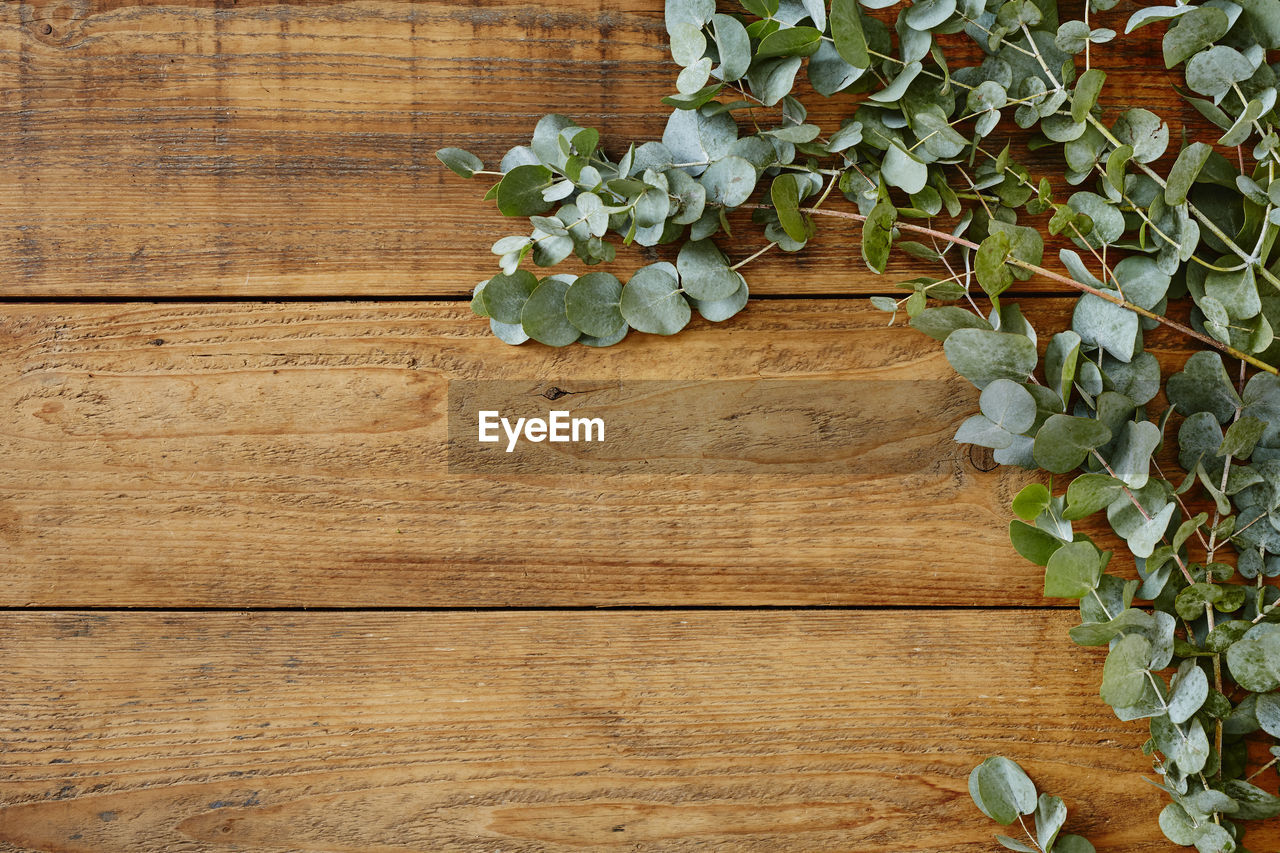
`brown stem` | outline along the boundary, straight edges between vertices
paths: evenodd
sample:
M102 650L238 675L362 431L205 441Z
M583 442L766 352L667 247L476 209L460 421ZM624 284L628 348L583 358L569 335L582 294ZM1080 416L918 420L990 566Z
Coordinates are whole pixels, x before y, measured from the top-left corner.
M1250 364L1259 369L1272 374L1280 374L1277 368L1180 323L1130 302L1121 295L1079 282L1067 276L1010 256L1007 262L1041 277L1093 295L1159 323L1191 338ZM975 250L979 249L979 244L959 236L911 223L897 222L896 227L903 230L927 235ZM802 212L862 222L867 218L858 213L812 208L801 208ZM757 204L742 204L742 209L773 209L771 205Z

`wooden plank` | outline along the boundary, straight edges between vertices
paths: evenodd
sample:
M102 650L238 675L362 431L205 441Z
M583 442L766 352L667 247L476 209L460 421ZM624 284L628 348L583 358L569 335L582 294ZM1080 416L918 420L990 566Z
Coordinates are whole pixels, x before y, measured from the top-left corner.
M469 146L493 164L507 148L526 141L538 116L568 111L585 124L606 125L605 144L617 156L627 141L660 138L667 110L658 101L673 88L674 73L666 53L660 0L570 0L552 5L494 0L332 3L93 0L0 5L0 151L0 296L457 295L495 271L488 246L514 228L480 199L485 187L447 174L431 153L443 145ZM932 271L918 262L897 261L887 277L870 276L849 246L858 238L848 223L835 223L800 257L769 257L750 269L755 293L859 293L891 289L894 281ZM1173 139L1195 114L1171 92L1172 76L1159 67L1157 36L1151 28L1107 46L1108 106L1142 105L1173 121ZM815 106L811 119L833 128L857 100L844 94ZM624 272L651 259L650 253L623 251ZM754 235L732 250L738 259L765 243ZM1101 21L1118 28L1124 13L1115 11ZM744 220L738 233L756 234Z
M759 301L723 327L701 323L671 339L635 334L613 349L506 347L460 303L12 305L0 314L0 602L6 605L245 606L744 604L915 604L923 571L933 602L1041 605L1041 571L1012 552L1005 535L1010 497L1028 480L1023 472L983 473L950 436L975 407L976 391L954 375L936 343L911 329L892 328L863 301ZM829 473L660 475L451 473L445 455L447 383L449 379L525 379L538 388L574 380L660 379L697 381L789 378L914 383L901 399L868 398L864 412L867 452L900 461L859 476L842 463ZM1042 330L1065 327L1067 302L1033 300L1026 310ZM1155 333L1147 343L1169 365L1186 354Z
M1014 756L1044 788L1065 797L1071 812L1067 830L1088 834L1101 850L1168 851L1155 824L1163 795L1139 779L1151 767L1138 748L1147 735L1141 722L1121 724L1095 695L1102 653L1071 646L1066 613L921 611L873 613L648 613L232 614L8 613L0 617L0 646L5 647L0 835L5 850L108 851L322 850L327 851L771 851L989 851L995 826L972 807L965 787L969 767L993 753ZM1254 850L1280 839L1274 829L1249 837Z

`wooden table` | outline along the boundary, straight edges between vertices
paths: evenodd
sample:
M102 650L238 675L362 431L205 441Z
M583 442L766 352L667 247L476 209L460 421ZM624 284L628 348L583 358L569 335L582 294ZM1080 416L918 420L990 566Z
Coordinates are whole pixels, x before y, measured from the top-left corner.
M1142 782L1144 726L1118 722L1096 696L1102 656L1069 643L1074 614L1041 599L1039 570L1014 555L1005 537L1009 500L1027 476L985 472L949 437L975 400L929 338L885 323L863 300L915 271L900 260L884 279L864 272L852 228L830 226L803 257L772 257L752 269L753 294L769 296L720 328L699 322L674 341L636 334L613 350L506 348L466 308L471 287L494 270L487 246L510 227L431 155L441 145L463 145L493 163L547 111L607 125L606 146L660 135L673 74L665 53L660 0L289 3L243 0L43 0L0 7L0 298L0 742L0 849L54 851L976 851L993 849L993 825L969 803L965 776L987 754L1009 754L1073 810L1068 828L1091 836L1100 850L1157 851L1160 793ZM445 460L445 390L450 379L932 379L942 411L918 431L924 462L861 476L487 476L450 472ZM1112 96L1186 120L1144 39L1122 43ZM1042 329L1062 327L1070 303L1034 283L1024 304ZM1186 354L1158 334L1150 344L1169 365ZM838 97L815 117L832 123L850 103Z

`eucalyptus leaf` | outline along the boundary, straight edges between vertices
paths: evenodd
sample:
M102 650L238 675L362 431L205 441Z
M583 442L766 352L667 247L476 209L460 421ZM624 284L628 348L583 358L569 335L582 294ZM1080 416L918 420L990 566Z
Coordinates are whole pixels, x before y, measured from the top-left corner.
M897 209L888 201L880 201L869 213L863 225L861 244L862 256L868 267L874 272L883 273L887 265L893 237L893 227L897 217Z
M739 274L735 273L739 281L739 287L729 296L712 300L691 298L694 307L703 318L711 322L721 322L730 318L744 309L748 302L749 290L746 280Z
M989 322L971 312L956 306L944 305L926 309L910 320L912 327L939 341L944 341L954 331L961 328L975 328L991 331Z
M1122 494L1124 486L1122 482L1106 474L1082 474L1074 479L1069 486L1066 494L1067 506L1065 517L1070 520L1082 519L1114 503Z
M709 240L687 242L678 253L677 265L681 286L691 299L712 301L730 297L739 289L740 280L736 272L732 271L720 250Z
M439 149L436 153L437 158L447 167L456 174L464 178L472 178L476 172L483 170L483 162L473 154L460 148L447 147Z
M505 216L529 216L542 214L551 209L554 204L543 199L543 190L552 184L552 171L541 164L517 166L506 174L498 185L497 194L497 202L500 212Z
M858 0L832 0L830 13L831 29L835 47L841 57L851 66L860 69L868 68L871 63Z
M1280 687L1280 624L1263 622L1253 627L1238 641L1228 648L1225 659L1233 679L1243 688L1258 693L1267 693Z
M1186 661L1172 680L1168 699L1169 715L1171 721L1176 724L1184 723L1201 708L1208 696L1209 684L1205 673L1192 661Z
M996 379L986 386L980 396L980 406L982 413L996 425L1012 433L1021 434L1030 429L1035 421L1037 410L1035 399L1022 385L1007 379Z
M890 184L910 193L920 192L925 186L928 176L927 166L904 148L900 143L894 142L887 150L881 167L883 176Z
M1092 419L1056 414L1048 418L1035 437L1035 461L1047 470L1056 473L1066 473L1080 466L1091 451L1109 442L1113 436L1106 425Z
M1147 668L1151 650L1150 643L1144 636L1129 633L1112 646L1103 668L1101 698L1110 705L1117 707L1131 705L1139 700L1146 686L1149 675Z
M808 239L809 229L806 219L799 211L800 195L800 179L793 173L783 173L773 180L770 191L771 198L775 211L784 230L792 239L802 242Z
M1176 24L1168 29L1163 40L1163 56L1166 68L1172 68L1186 61L1199 52L1213 44L1225 35L1230 27L1230 22L1225 12L1218 8L1206 5L1191 9L1185 14L1179 17Z
M1090 542L1072 542L1055 551L1049 559L1045 574L1044 593L1045 597L1079 599L1093 592L1099 584L1103 567L1101 558L1096 548Z
M1025 381L1034 368L1038 359L1034 344L1024 335L990 331L974 328L954 330L947 338L944 344L945 353L953 368L981 390L996 380L1007 379L1017 382Z
M1189 415L1203 411L1212 413L1220 423L1226 423L1234 417L1237 409L1244 404L1235 390L1218 354L1206 351L1193 354L1186 363L1182 371L1172 376L1168 382L1168 395L1170 401L1181 415Z
M746 202L754 190L757 178L756 168L743 158L735 156L727 156L712 164L701 177L701 182L706 191L707 200L726 207L737 207Z
M1001 757L993 757L987 759L972 771L969 778L969 790L974 801L985 814L1003 825L1008 825L1020 816L1034 813L1038 804L1037 793L1033 784L1020 767L1009 759Z
M539 283L536 277L527 271L520 270L510 275L504 274L495 276L487 282L482 291L482 297L487 314L496 321L510 325L520 325L522 308Z
M552 276L543 280L528 298L521 311L521 326L531 339L550 346L559 347L573 343L580 337L581 331L570 322L566 314L565 295L571 285L560 276Z
M520 323L504 323L490 317L490 329L492 334L504 343L511 345L521 345L530 339Z
M1170 205L1181 205L1186 199L1189 191L1212 152L1212 147L1202 142L1194 142L1181 150L1175 163L1170 171L1164 193L1166 203Z
M569 287L565 295L566 318L585 335L605 339L615 336L627 326L620 310L622 283L610 273L598 272L579 276Z
M1120 141L1130 146L1133 152L1133 159L1140 163L1148 163L1160 158L1167 149L1169 140L1169 126L1152 112L1141 108L1133 108L1123 112L1117 120L1112 131Z
M639 331L653 334L666 335L674 334L684 328L691 318L691 309L680 288L673 268L668 264L657 264L640 268L623 287L620 303L620 312L629 325Z
M1196 54L1188 62L1186 68L1186 78L1189 88L1194 92L1214 98L1220 98L1230 91L1232 84L1248 80L1253 75L1253 66L1243 54L1231 47L1223 45L1218 45Z

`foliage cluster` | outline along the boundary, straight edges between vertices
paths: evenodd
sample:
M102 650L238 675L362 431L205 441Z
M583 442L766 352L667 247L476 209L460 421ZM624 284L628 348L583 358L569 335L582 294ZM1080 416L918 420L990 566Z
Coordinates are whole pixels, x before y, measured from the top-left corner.
M1159 823L1170 840L1209 853L1243 850L1243 821L1280 815L1280 799L1254 782L1244 741L1256 732L1280 738L1280 591L1263 580L1280 574L1280 381L1273 366L1280 358L1280 192L1277 96L1280 0L1218 0L1139 9L1124 29L1163 26L1162 60L1186 85L1178 90L1219 133L1195 141L1143 107L1109 107L1104 98L1106 72L1094 63L1118 33L1090 21L1117 0L1085 0L1078 19L1068 19L1051 0L747 0L722 13L713 0L666 0L666 27L679 73L664 136L608 158L597 131L552 114L492 172L460 148L438 152L455 173L498 178L487 195L505 216L528 218L531 232L504 237L492 246L502 271L476 288L471 306L506 343L612 345L632 331L663 335L678 333L696 312L713 323L729 319L748 302L744 267L767 251L802 251L824 216L862 222L860 252L868 268L883 273L893 248L938 266L937 274L902 282L902 298L876 297L874 305L940 341L954 369L980 389L979 411L961 425L955 440L991 448L997 461L1067 477L1028 487L1015 500L1010 535L1017 552L1044 567L1046 596L1079 600L1082 621L1070 634L1079 645L1107 647L1099 694L1122 720L1147 720L1155 771L1171 800ZM1040 796L1012 762L994 758L975 770L970 789L982 810L1005 825L1033 813L1037 833L1001 841L1010 849L1070 853L1092 849L1083 839L1057 834L1066 815L1060 800ZM1080 291L1070 324L1044 341L1005 292L1036 275ZM524 266L552 267L573 255L591 266L616 260L610 236L643 246L673 245L669 257L621 279L609 272L539 277ZM1143 341L1161 323L1204 348L1166 381ZM821 97L848 90L860 96L839 127L818 127L793 92L800 74ZM768 241L735 263L712 238L731 237L728 212L749 209ZM1058 164L1056 175L1034 175L999 138L1013 126L1030 149ZM1073 525L1101 513L1129 552L1118 559ZM1042 229L1071 241L1048 270ZM1182 471L1165 472L1157 459L1173 443ZM1190 327L1166 316L1177 303L1190 303ZM851 205L827 207L837 194Z

